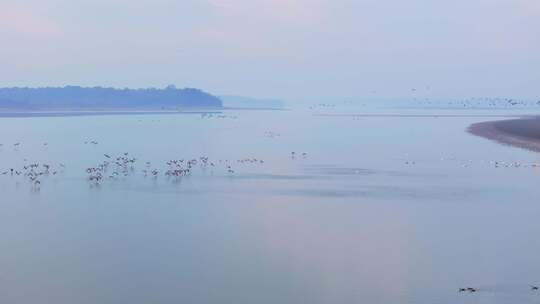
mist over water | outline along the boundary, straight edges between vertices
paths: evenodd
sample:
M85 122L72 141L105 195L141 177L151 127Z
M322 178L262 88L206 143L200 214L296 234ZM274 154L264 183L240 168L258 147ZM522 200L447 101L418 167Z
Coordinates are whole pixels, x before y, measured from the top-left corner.
M472 123L490 119L479 116L461 117L462 112L449 110L407 110L415 116L317 116L308 110L286 111L225 111L221 114L113 115L107 116L0 118L0 173L32 163L49 164L59 173L42 178L38 190L23 176L0 175L0 297L4 303L426 303L537 303L540 296L529 289L540 281L538 259L540 225L536 216L540 213L538 180L540 157L534 153L505 146L470 135L464 131ZM105 179L97 185L89 182L85 170L106 160L104 153L115 158L125 154L137 160L126 176ZM189 175L178 178L166 178L167 160L208 158L215 166L196 164ZM479 288L476 294L461 294L456 291L465 285ZM156 178L142 172L154 169L160 171ZM494 166L494 162L521 166ZM489 111L472 111L484 116ZM391 109L378 114L394 114Z

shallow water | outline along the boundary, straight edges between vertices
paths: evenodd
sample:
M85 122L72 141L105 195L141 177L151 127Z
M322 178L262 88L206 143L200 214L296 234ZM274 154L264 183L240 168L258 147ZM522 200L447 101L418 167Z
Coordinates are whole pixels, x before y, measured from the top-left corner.
M0 118L0 168L2 172L34 162L50 164L58 174L40 177L41 186L35 187L23 176L0 175L0 297L4 303L449 303L538 303L540 294L531 291L529 285L540 283L539 240L540 189L538 182L540 156L530 152L500 145L465 133L469 124L491 118L453 115L461 112L408 110L418 116L388 117L314 116L310 111L226 111L221 115L122 115L67 117ZM106 177L98 186L88 181L85 169L107 160L103 155L120 156L127 152L137 159L134 168L114 179ZM165 178L166 160L207 156L215 166L197 164L189 177ZM456 289L467 286L478 287L477 294L459 294ZM142 170L159 169L158 177L145 176ZM521 167L495 166L495 160L502 164L521 162ZM249 158L258 162L237 162ZM236 172L227 173L228 164Z

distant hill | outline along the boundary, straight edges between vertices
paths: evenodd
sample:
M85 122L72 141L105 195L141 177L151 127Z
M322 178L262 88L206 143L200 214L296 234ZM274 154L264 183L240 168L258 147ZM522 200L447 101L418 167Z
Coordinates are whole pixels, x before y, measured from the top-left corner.
M247 97L240 96L226 95L222 95L218 97L223 101L223 106L231 108L249 108L264 109L262 108L269 109L284 109L284 104L282 101L273 99L259 99Z
M0 110L41 110L45 111L52 110L175 110L181 108L223 108L222 99L197 89L189 88L179 89L171 85L164 89L151 88L147 89L121 89L98 87L87 88L77 86L34 88L0 88Z

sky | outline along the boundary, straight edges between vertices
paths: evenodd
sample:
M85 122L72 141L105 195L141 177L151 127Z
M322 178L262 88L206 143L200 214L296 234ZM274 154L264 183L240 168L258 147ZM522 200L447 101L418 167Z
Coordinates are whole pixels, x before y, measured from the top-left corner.
M60 86L67 85L129 87L163 87L171 83L181 87L195 87L217 94L229 94L290 100L307 100L317 98L381 97L409 97L413 88L420 94L443 98L488 97L540 98L540 0L534 0L294 0L17 0L0 0L0 86Z

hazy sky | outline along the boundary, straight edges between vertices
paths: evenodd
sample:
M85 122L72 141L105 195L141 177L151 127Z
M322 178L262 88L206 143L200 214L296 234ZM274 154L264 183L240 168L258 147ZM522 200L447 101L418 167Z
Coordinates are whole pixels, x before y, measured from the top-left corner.
M0 86L34 86L75 84L87 86L146 87L173 84L201 88L213 93L296 99L327 97L371 96L374 90L380 96L409 96L412 88L431 88L429 95L444 97L479 96L540 97L540 0L293 0L0 0Z

